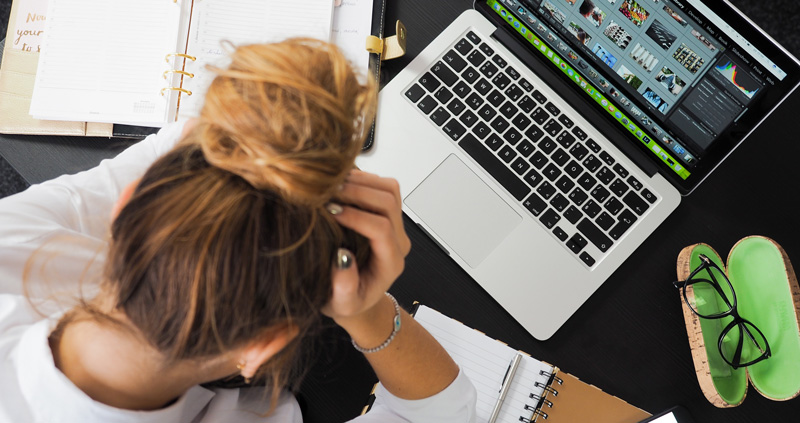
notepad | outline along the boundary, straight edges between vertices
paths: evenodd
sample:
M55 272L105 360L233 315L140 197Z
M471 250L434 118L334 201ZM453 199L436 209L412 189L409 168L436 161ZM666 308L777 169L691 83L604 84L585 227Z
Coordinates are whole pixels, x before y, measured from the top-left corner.
M178 118L195 116L201 108L204 94L214 74L205 68L209 63L224 66L225 51L222 41L229 41L235 45L276 41L297 36L330 40L333 6L332 0L135 0L50 0L44 40L36 77L30 112L36 119L121 123L136 125L161 126Z
M429 307L418 305L414 317L447 351L474 385L477 391L477 422L487 422L498 400L501 387L514 357L521 353L522 359L510 382L510 388L500 407L500 413L496 421L508 423L529 422L567 423L576 422L611 423L636 423L651 415L553 366L514 349L458 322Z

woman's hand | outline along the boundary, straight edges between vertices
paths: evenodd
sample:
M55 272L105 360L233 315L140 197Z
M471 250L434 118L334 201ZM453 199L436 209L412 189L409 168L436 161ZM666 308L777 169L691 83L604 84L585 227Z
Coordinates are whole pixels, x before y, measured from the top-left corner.
M330 302L321 310L324 314L332 318L340 325L352 320L366 318L385 297L385 293L404 269L404 260L410 249L410 241L403 227L402 210L402 202L397 181L354 169L348 177L338 198L341 204L331 204L329 209L340 224L361 234L369 240L371 249L371 260L360 273L353 254L346 250L340 250L340 255L345 260L336 260L340 265L334 267L332 274L333 293Z

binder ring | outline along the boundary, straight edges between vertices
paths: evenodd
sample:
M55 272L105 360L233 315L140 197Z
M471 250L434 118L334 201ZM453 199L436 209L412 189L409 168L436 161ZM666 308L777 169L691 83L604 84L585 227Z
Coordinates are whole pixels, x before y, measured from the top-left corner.
M555 373L549 373L543 370L539 370L539 375L541 375L545 376L549 378L551 377L560 385L564 384L563 383L563 380L560 378L555 376Z
M182 57L186 59L188 59L192 61L196 61L196 57L187 54L181 53L170 53L165 56L165 60L168 64L171 57Z
M178 91L187 95L191 96L192 92L188 90L182 88L176 87L166 87L161 89L161 95L164 96L166 92L170 90L174 91Z
M168 70L163 73L164 80L165 79L166 79L168 74L172 73L173 74L178 74L183 75L189 78L193 78L194 77L194 73L187 72L180 70Z
M537 410L533 410L533 416L541 416L544 420L548 419L548 414L540 410L536 409ZM531 418L531 419L520 416L519 421L526 423L535 423L535 420Z
M541 410L535 410L534 413L534 415L538 415L542 417L545 420L549 419L548 418L548 414L544 412Z
M546 391L551 393L554 395L552 396L557 396L559 392L548 385L546 385L540 382L536 382L535 381L534 386L542 388Z
M554 403L546 399L544 399L544 397L539 396L535 394L531 393L529 396L529 397L538 401L540 401L545 404L548 405L549 408L552 408Z

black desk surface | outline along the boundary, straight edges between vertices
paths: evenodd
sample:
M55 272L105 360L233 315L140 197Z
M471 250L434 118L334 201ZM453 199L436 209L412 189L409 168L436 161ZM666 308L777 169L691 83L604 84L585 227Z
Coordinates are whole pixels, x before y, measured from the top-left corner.
M800 231L796 222L794 182L800 180L800 167L795 163L800 154L796 125L796 111L800 109L800 93L795 93L689 197L685 197L681 205L549 341L537 342L414 225L406 225L414 245L404 273L392 290L405 307L417 301L435 308L518 349L523 350L652 413L680 404L686 406L699 422L784 422L800 420L800 399L780 403L763 398L751 387L743 405L732 409L716 409L702 395L695 377L678 294L670 282L675 278L677 254L684 246L698 242L710 243L723 257L741 237L757 234L775 238L796 261L800 263ZM352 350L341 333L333 332L338 342L325 343L317 352L318 359L299 396L309 422L341 422L359 413L375 379L363 358ZM89 167L123 149L129 142L115 140L55 137L0 136L0 153L32 184ZM387 79L394 75L462 11L472 6L472 0L404 0L389 2L386 21L402 20L410 33L407 56L384 64ZM531 298L531 307L548 298L546 291L538 298Z

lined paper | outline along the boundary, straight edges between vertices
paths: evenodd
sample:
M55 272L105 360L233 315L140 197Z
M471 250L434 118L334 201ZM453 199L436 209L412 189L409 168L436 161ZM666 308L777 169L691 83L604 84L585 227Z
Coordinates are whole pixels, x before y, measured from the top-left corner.
M167 84L162 75L166 67L164 56L177 48L181 3L161 0L49 0L45 32L45 39L40 57L30 112L34 117L44 119L122 123L130 122L163 123L168 116L168 105L159 92Z
M258 43L275 42L294 37L309 37L329 41L331 36L333 0L309 0L297 1L275 0L195 0L193 9L187 50L187 54L199 58L195 63L187 63L187 70L195 74L195 78L186 81L184 87L192 91L194 95L181 98L180 117L196 116L201 108L206 91L215 74L206 70L207 65L226 67L228 53L223 45L223 41L238 45Z
M504 376L512 360L519 352L426 306L419 306L414 318L439 341L473 383L478 393L477 404L477 421L488 421L498 397ZM525 410L525 404L535 406L538 401L530 398L530 394L541 396L544 390L542 387L535 387L536 383L546 384L549 376L539 373L544 372L549 374L554 368L523 353L523 357L513 380L497 421L502 422L519 422L520 415L530 419L532 412Z
M357 71L361 73L366 73L369 67L369 53L365 47L365 41L371 34L372 26L373 0L342 0L341 4L334 8L333 23L331 34L331 41L339 47Z

